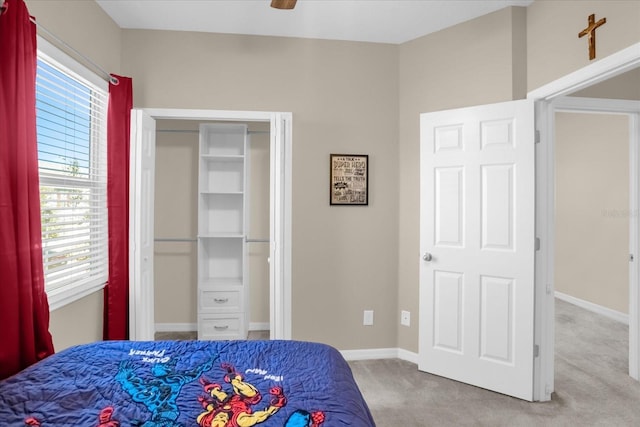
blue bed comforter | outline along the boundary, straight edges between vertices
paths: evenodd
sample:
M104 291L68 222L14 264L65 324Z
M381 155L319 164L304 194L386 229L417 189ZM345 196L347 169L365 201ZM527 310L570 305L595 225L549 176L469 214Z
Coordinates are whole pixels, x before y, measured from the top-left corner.
M373 420L347 364L338 351L327 345L294 341L159 341L151 342L109 341L74 347L53 355L0 383L0 426L94 426L99 427L134 426L156 427L173 426L283 426L290 427L375 426Z

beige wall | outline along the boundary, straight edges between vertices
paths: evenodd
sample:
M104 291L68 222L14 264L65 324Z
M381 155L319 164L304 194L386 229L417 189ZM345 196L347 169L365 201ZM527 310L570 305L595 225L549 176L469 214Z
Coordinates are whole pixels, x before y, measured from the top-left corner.
M198 185L198 123L193 121L177 120L157 120L156 129L192 129L197 133L176 133L156 132L155 204L154 233L156 238L193 238L197 237L198 219L197 191ZM197 242L156 242L154 248L154 306L155 323L192 324L197 323Z
M120 73L121 30L94 1L74 1L26 0L30 12L42 26L110 72ZM53 337L54 346L57 351L73 345L102 340L103 293L100 291L52 312L50 320L50 331ZM45 32L38 30L39 34L55 45L60 45Z
M602 98L632 100L640 100L640 68L638 68L607 80L603 82L584 89L575 93L571 94L571 96L581 97Z
M270 140L269 133L270 123L249 123L250 131L264 132L250 134L249 155L249 202L248 237L252 239L269 239L269 231L270 217L269 213L270 203ZM269 289L269 243L254 242L247 245L247 257L249 276L249 292L250 328L252 323L268 324L270 320Z
M155 238L193 238L197 237L198 219L197 191L198 185L198 167L199 121L183 120L158 120L155 127L159 130L191 130L195 133L169 132L156 132L155 206ZM156 242L154 252L155 324L179 324L181 328L197 324L197 246L195 242ZM249 123L250 131L266 131L266 134L252 134L248 150L250 168L249 203L250 212L248 217L250 238L269 238L269 123ZM269 295L268 244L252 243L247 246L250 298L250 322L269 323Z
M397 319L395 325L398 336L398 347L414 352L418 351L419 236L419 113L465 106L506 101L524 96L523 78L520 74L514 78L514 70L523 70L525 50L519 42L523 39L525 14L523 8L508 8L404 44L400 46L400 61L399 150L400 154L399 246L398 259L399 267L398 308L395 313L398 320L401 309L412 312L410 327L400 326Z
M528 91L532 90L592 63L588 56L588 46L586 38L578 38L578 33L586 27L589 14L596 14L596 21L606 16L607 22L597 30L596 61L640 41L640 1L618 0L595 1L577 0L536 0L527 9Z
M99 291L91 294L63 307L51 312L50 317L50 330L53 340L55 352L75 345L93 342L101 340L103 335L103 292Z
M52 0L25 0L31 15L35 16L37 22L50 32L109 72L119 74L121 70L121 30L94 0L68 0L64 1ZM59 43L43 30L39 29L37 33L58 47Z
M629 277L629 118L625 115L556 113L556 230L555 287L556 291L624 313L628 313Z
M598 59L640 41L640 1L560 1L538 0L526 9L506 9L398 46L374 44L192 33L119 30L93 1L26 1L39 22L104 67L134 77L134 104L139 107L195 108L286 111L294 113L293 228L293 338L324 341L342 349L396 347L417 351L419 152L418 114L422 112L522 98L524 93L589 64L585 40L576 37L591 13L607 17L607 24L598 31ZM369 207L329 207L327 177L329 153L369 153L371 162L370 201ZM73 334L63 319L76 319L97 308L92 302L87 310L75 310L74 304L51 316L53 337ZM362 327L363 309L375 309L375 326ZM399 327L399 310L412 311L412 327ZM93 330L101 330L101 313L92 313L96 326ZM62 316L68 309L79 316Z
M392 45L198 33L125 30L123 34L123 72L133 77L135 107L195 108L245 110L288 111L293 113L293 325L293 338L325 342L342 349L396 347L397 249L397 87L397 47ZM328 162L330 153L369 153L371 163L370 204L366 207L330 207L328 200ZM363 309L375 309L375 326L362 327Z

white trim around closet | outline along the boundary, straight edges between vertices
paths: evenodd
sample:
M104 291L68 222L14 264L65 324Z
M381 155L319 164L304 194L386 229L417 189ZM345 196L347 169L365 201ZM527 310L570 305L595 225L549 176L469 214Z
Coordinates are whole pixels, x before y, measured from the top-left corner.
M141 110L153 119L220 121L269 122L271 127L271 147L272 171L270 188L272 225L270 258L273 266L270 275L270 311L271 339L291 339L291 251L292 237L291 228L292 202L292 112L237 111L217 110L145 108ZM153 311L153 297L138 299L136 304L130 305L130 318L133 326L130 330L131 339L145 339L154 335L155 325L154 321L140 322L136 320L151 318ZM142 286L134 282L130 286L130 294L136 294L136 286ZM131 167L133 171L140 169L133 158ZM132 200L136 200L141 195L131 194ZM136 191L135 185L131 193Z

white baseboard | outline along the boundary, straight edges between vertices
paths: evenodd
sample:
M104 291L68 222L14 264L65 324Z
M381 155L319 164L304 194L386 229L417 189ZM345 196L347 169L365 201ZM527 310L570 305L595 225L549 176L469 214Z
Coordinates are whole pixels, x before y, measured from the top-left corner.
M409 351L404 349L398 348L398 354L397 358L410 362L417 365L418 363L418 353L412 352Z
M186 332L197 331L197 323L155 323L155 332Z
M587 310L625 324L629 325L629 318L628 314L623 313L597 304L584 300L556 291L555 293L555 297L561 300L572 304Z
M417 364L418 356L417 354L400 348L382 348L378 349L347 350L341 350L340 352L347 361L365 360L380 359L395 359L395 358L408 361Z
M249 331L269 331L270 329L270 323L268 322L250 322L249 325Z
M197 323L155 323L155 332L184 332L197 331ZM251 322L249 325L249 331L259 331L270 330L269 322Z
M399 348L381 348L379 349L343 350L339 352L348 361L382 359L401 359L416 364L418 363L418 354L410 351ZM155 332L188 332L197 330L197 324L193 323L155 323ZM269 330L269 322L251 322L249 326L249 331L256 331Z
M383 348L379 349L372 349L350 350L342 350L340 351L343 357L348 361L360 360L383 359L396 358L398 353L397 348Z

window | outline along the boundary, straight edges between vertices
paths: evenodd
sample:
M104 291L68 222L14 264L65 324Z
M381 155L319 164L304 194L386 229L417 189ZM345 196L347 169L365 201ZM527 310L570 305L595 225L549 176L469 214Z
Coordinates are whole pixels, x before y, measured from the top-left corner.
M54 56L39 50L36 80L36 116L37 132L45 287L52 310L97 290L104 286L108 275L108 252L106 154L106 115L108 94L105 90L83 77L88 71L81 74L62 64L58 59L64 56L47 45ZM64 61L71 63L67 56Z

